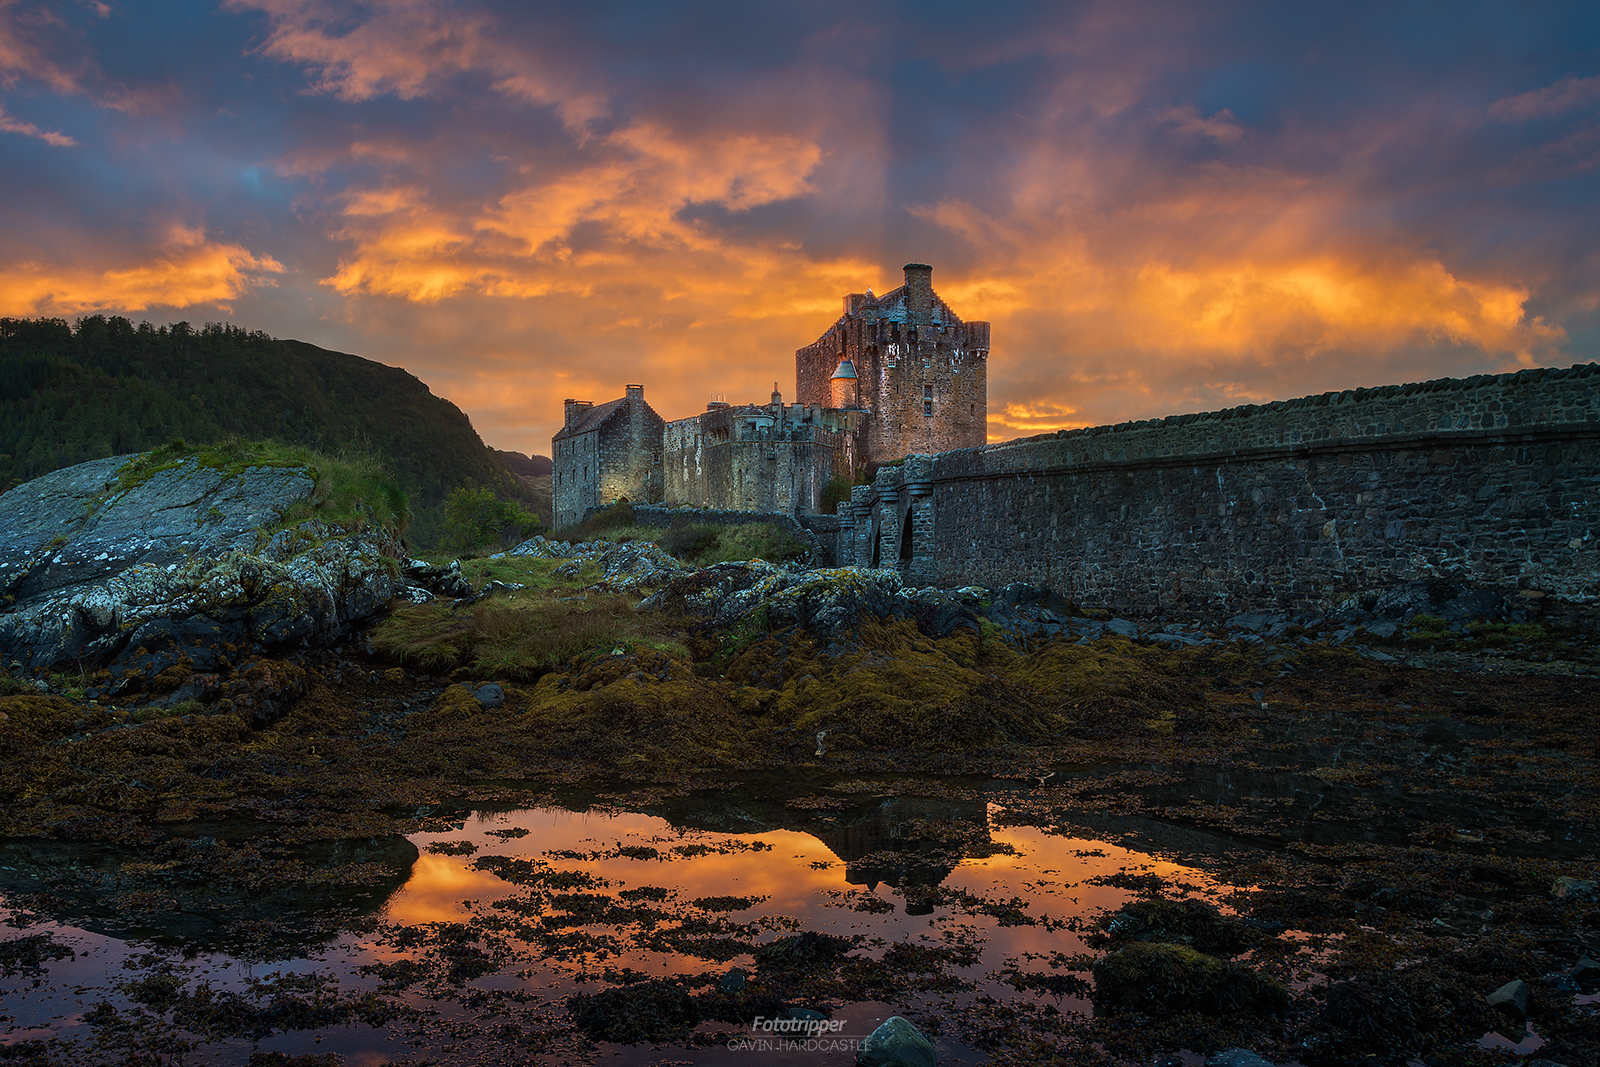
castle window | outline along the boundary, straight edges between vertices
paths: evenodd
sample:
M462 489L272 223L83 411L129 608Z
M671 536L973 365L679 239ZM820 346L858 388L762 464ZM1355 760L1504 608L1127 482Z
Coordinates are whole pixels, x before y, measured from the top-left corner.
M930 417L933 413L933 405L931 400L924 400L923 405L923 414Z

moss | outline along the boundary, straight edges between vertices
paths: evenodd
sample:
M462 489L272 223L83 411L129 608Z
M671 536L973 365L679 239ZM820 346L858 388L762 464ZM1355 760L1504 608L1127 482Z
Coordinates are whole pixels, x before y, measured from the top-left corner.
M334 457L274 441L249 441L233 437L206 447L192 447L179 438L129 461L118 470L116 483L89 503L90 515L107 502L144 484L159 473L189 464L237 477L250 468L304 469L314 482L309 498L287 508L279 522L262 530L265 537L313 519L353 531L375 526L400 538L410 524L411 510L405 494L374 458L353 452ZM221 515L205 516L214 522Z
M1149 942L1183 945L1211 955L1232 956L1241 952L1256 939L1248 936L1244 927L1223 917L1215 906L1197 899L1153 899L1133 902L1102 918L1096 925L1105 933L1088 935L1084 940L1093 947L1102 947L1131 942Z
M657 766L734 763L747 758L756 728L746 722L726 683L698 678L690 661L660 651L642 647L580 656L563 671L545 675L531 692L526 711L513 722L518 732L539 738L552 754L607 760L645 759Z
M1153 1012L1210 1011L1230 1014L1282 1009L1290 1004L1290 994L1279 982L1237 963L1225 962L1183 944L1134 942L1094 963L1095 988L1093 997L1097 1010Z

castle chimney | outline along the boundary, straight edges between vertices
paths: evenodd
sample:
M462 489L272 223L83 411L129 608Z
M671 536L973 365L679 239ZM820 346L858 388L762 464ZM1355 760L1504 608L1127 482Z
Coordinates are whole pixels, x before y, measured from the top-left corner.
M592 407L592 401L582 401L568 398L564 400L565 427L571 427L581 417L583 412Z
M630 437L633 444L636 462L643 462L642 456L647 446L642 384L627 384L625 388L628 412Z
M910 263L904 266L908 320L911 324L929 324L932 320L932 296L931 279L932 267L926 264Z

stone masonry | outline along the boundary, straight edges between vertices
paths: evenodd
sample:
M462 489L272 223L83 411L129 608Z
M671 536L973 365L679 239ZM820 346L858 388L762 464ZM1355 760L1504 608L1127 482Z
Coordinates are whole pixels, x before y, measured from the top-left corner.
M558 530L578 523L588 511L626 497L631 501L799 515L818 511L825 486L836 476L851 480L882 463L898 460L909 452L982 446L987 440L986 372L990 331L986 322L963 323L931 288L931 266L907 264L904 285L879 298L870 293L846 295L843 316L817 341L796 353L798 404L785 405L775 384L769 405L713 403L702 413L665 424L643 400L643 387L630 385L624 398L600 405L568 399L564 428L553 437L554 521Z
M554 526L559 530L581 521L588 510L624 498L637 501L659 501L661 492L662 435L665 423L643 398L643 385L627 385L625 397L599 405L570 399L565 401L565 425L552 439L552 482Z
M998 445L908 457L899 467L886 467L839 509L839 562L898 567L912 583L948 586L1040 582L1071 598L1125 612L1208 614L1219 610L1327 608L1350 596L1402 581L1443 577L1589 603L1600 601L1600 366L1591 365L1332 393L1273 404L1057 433Z

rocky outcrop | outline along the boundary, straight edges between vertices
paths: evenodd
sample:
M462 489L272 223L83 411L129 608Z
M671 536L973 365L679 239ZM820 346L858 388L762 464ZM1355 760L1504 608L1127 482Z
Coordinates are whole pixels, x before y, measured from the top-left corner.
M0 618L0 661L13 669L62 670L114 665L149 680L174 665L204 671L225 668L255 653L336 642L357 624L382 612L407 583L402 574L400 545L390 533L373 527L352 531L313 519L276 530L288 509L311 498L317 481L306 467L258 466L219 469L191 456L149 472L127 457L95 461L52 473L0 496L0 591L7 604Z

